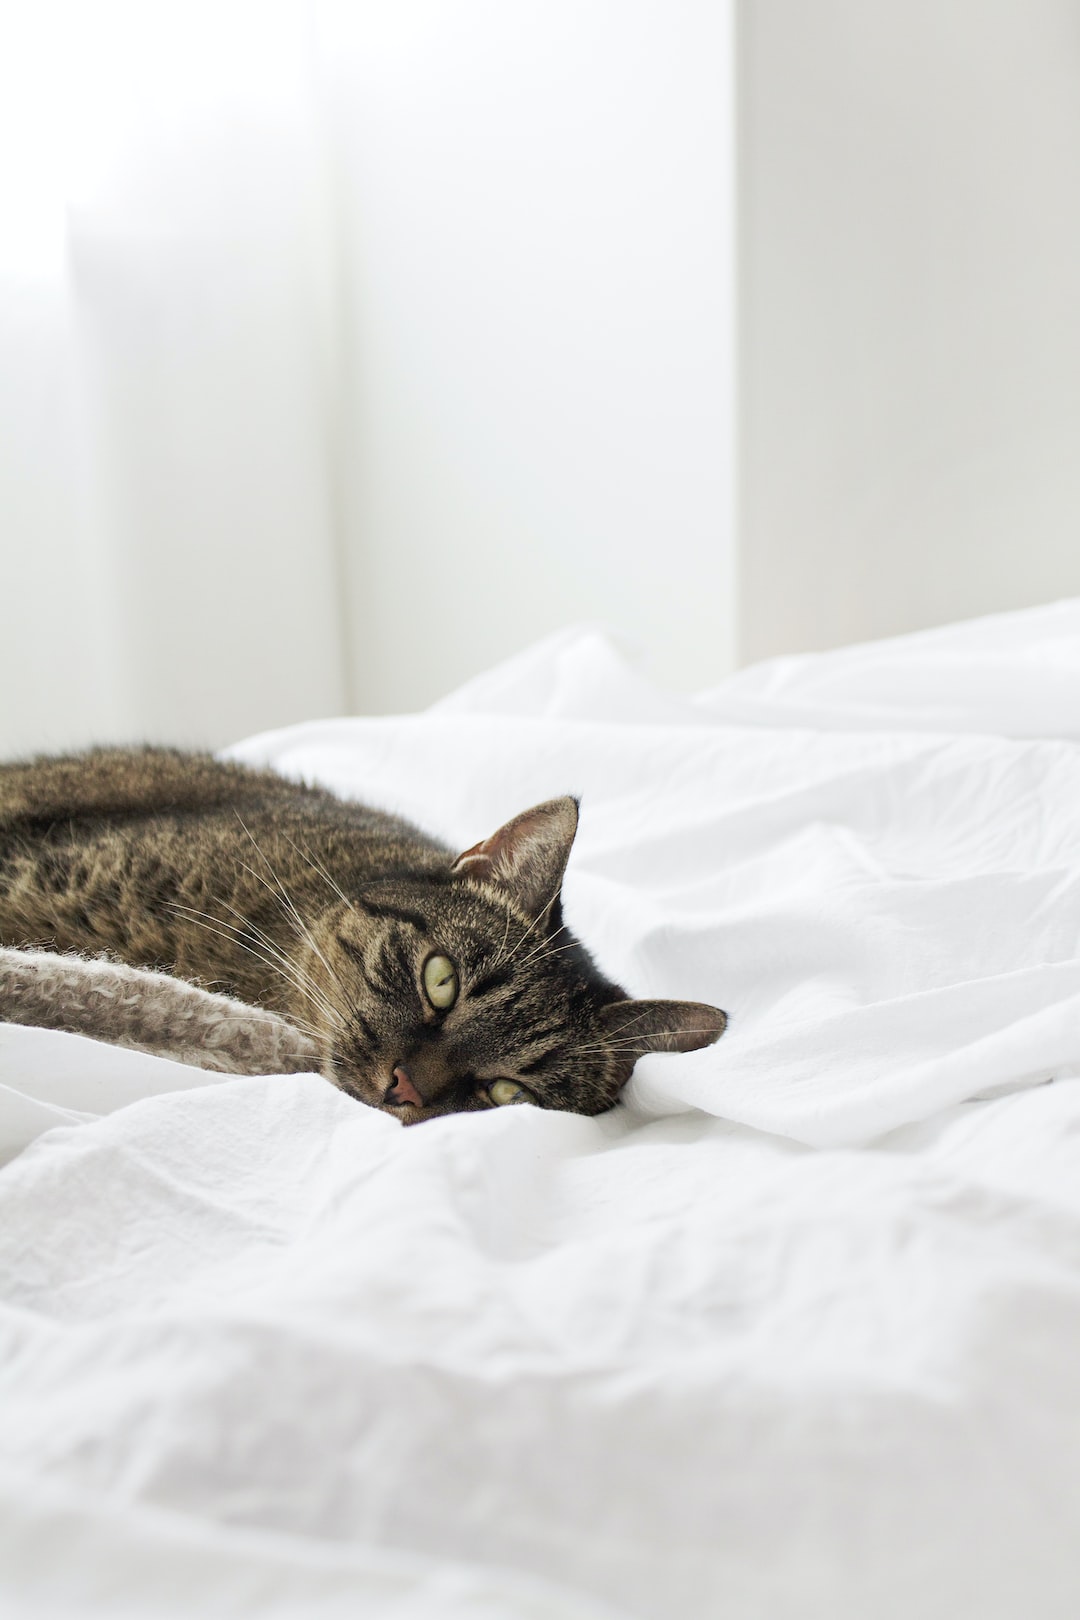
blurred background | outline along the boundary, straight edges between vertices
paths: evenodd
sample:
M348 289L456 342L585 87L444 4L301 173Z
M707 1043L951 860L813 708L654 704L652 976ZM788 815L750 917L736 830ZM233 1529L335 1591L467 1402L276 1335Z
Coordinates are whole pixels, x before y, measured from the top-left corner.
M205 0L41 0L0 11L0 756L116 739L217 745L306 717L414 709L567 622L605 623L662 683L685 689L713 684L740 664L1080 593L1080 9L1076 0Z

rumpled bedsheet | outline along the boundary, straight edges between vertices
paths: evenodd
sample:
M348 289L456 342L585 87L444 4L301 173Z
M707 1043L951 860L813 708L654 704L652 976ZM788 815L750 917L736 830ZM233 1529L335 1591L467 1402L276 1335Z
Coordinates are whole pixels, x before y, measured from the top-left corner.
M595 1120L519 1107L403 1128L309 1076L227 1079L57 1033L0 1026L0 1544L0 1612L20 1616L597 1617L1064 1620L1080 1606L1080 703L1080 603L1065 603L858 648L759 665L690 700L657 690L598 629L556 635L418 716L319 722L252 739L230 751L400 812L463 848L530 803L567 791L582 795L582 824L563 892L569 922L630 993L715 1000L732 1019L716 1048L642 1060L621 1107Z

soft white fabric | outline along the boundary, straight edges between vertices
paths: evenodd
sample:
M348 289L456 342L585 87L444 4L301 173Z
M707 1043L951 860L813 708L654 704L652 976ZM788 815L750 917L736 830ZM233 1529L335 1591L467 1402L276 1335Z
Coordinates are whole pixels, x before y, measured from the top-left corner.
M709 715L728 722L823 729L952 733L980 732L1003 737L1080 739L1077 636L1080 626L1075 599L1032 610L991 616L941 628L819 654L777 658L749 667L696 700Z
M717 999L733 1020L716 1049L641 1062L624 1107L594 1121L518 1108L402 1129L311 1076L223 1081L65 1036L6 1029L0 1049L0 1118L11 1142L42 1127L15 1114L36 1104L107 1116L49 1132L0 1173L4 1420L0 1433L0 1605L15 1613L380 1614L580 1614L606 1603L625 1616L802 1620L807 1616L1071 1620L1080 1601L1080 1409L1074 1397L1080 1324L1080 990L1080 754L1048 729L1080 706L1080 603L746 674L692 702L654 692L595 631L557 636L419 717L306 725L234 749L405 812L463 847L533 800L568 790L583 794L582 827L565 886L568 918L631 992ZM79 1096L77 1065L50 1091L51 1050L92 1055L103 1082ZM956 674L938 696L927 670Z
M968 735L938 734L918 644L883 643L877 654L881 725L868 731L871 651L853 650L847 687L834 677L834 716L845 693L858 710L853 730L730 724L726 713L756 677L743 674L697 703L657 692L628 670L600 633L571 633L547 641L423 715L407 718L330 721L257 738L232 753L398 809L464 849L529 803L570 791L582 795L581 827L564 890L567 915L608 972L635 994L715 1001L731 1013L730 1029L718 1046L679 1060L653 1056L637 1066L633 1100L661 1112L688 1105L820 1146L858 1142L988 1089L1044 1080L1080 1059L1080 757L1072 741L991 737L997 693L1021 686L1025 665L1034 672L1030 720L1049 676L1061 694L1071 679L1080 714L1080 605L958 628L952 637L986 671L1001 641L1001 680L967 708ZM947 667L949 635L937 632L931 669ZM904 729L887 729L890 667L892 703L908 717ZM943 680L940 708L956 701Z

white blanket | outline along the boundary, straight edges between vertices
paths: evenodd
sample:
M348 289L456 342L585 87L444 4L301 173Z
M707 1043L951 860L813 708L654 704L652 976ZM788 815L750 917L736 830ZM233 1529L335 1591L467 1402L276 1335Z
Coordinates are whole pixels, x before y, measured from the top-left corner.
M732 1018L717 1048L641 1061L623 1107L594 1121L520 1108L402 1128L310 1077L227 1080L34 1029L0 1029L0 1139L9 1151L64 1119L0 1172L0 1314L4 1407L0 1435L0 1610L20 1615L600 1615L751 1620L1074 1617L1080 1607L1080 1084L1080 629L1078 602L757 668L692 701L656 692L594 631L556 636L418 717L322 722L255 739L232 751L405 813L463 848L530 803L568 790L582 795L582 825L564 890L568 920L631 993L715 1000Z

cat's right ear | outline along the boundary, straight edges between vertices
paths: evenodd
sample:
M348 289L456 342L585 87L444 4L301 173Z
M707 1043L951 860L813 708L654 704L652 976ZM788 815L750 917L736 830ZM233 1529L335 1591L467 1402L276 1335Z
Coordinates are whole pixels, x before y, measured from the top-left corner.
M459 855L451 870L504 889L529 916L537 916L558 898L566 865L577 828L579 806L572 796L550 800L518 815L486 839Z
M671 1000L635 1000L627 998L612 1002L603 1008L600 1017L601 1029L613 1050L636 1059L650 1052L689 1052L713 1044L727 1028L727 1013L711 1005Z

